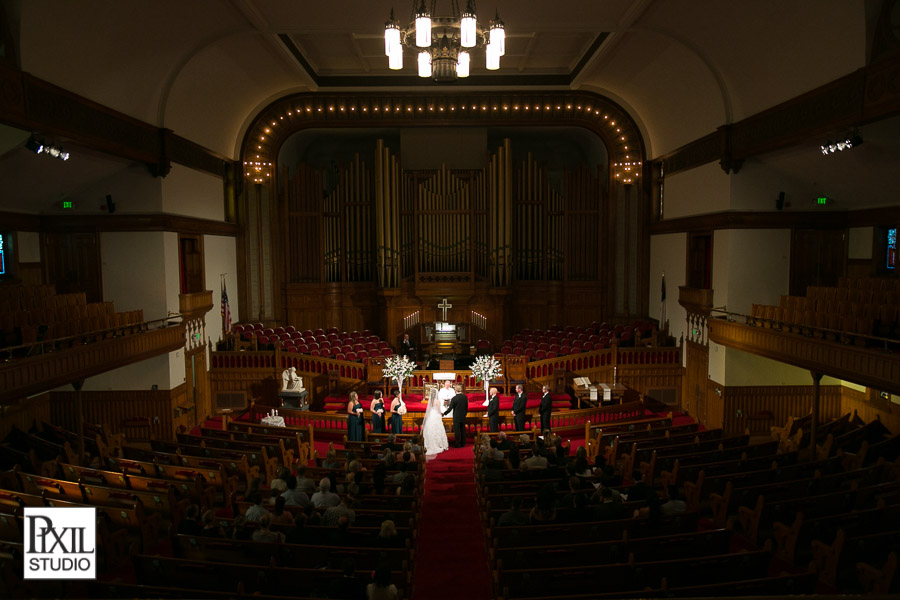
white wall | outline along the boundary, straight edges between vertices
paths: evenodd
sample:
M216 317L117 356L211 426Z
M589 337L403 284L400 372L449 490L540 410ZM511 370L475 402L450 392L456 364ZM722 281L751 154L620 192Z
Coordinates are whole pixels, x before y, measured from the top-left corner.
M788 294L789 286L790 252L791 236L790 230L729 230L728 267L730 275L728 282L727 307L730 312L749 314L752 304L771 304L778 305L781 295ZM714 279L714 287L718 287Z
M224 201L223 182L221 178L204 173L179 165L173 165L171 171L161 182L162 206L162 211L166 213L183 215L220 221L224 219Z
M104 300L114 302L116 311L120 312L130 310L143 309L145 320L164 318L167 313L167 290L166 265L164 259L164 232L100 232L101 258L101 270Z
M687 235L683 233L650 236L650 254L649 317L660 319L660 300L661 276L665 272L666 280L666 315L669 322L671 335L677 340L683 335L686 329L686 312L678 302L678 287L685 285L686 267L686 245Z
M213 291L213 308L206 316L206 336L214 342L222 338L221 301L221 284L219 274L225 273L229 302L233 323L237 323L239 313L235 238L231 237L214 236L206 235L204 239L206 289Z
M178 313L180 309L179 299L180 287L180 271L179 260L178 235L173 232L163 232L163 258L165 273L164 277L165 285L165 293L167 312ZM183 350L168 353L169 375L168 381L171 389L183 383L185 379L185 368Z
M150 390L154 384L161 390L171 389L170 380L170 363L168 355L151 358L135 364L129 365L86 379L83 389L85 391L131 390ZM71 391L71 386L65 386L59 389ZM183 373L184 369L182 364L182 382L184 378Z
M719 212L730 209L731 191L729 177L720 167L716 161L694 169L665 176L664 183L664 219L670 219L693 215Z
M162 211L161 194L162 179L153 177L146 166L141 164L134 164L100 181L92 182L89 186L71 193L67 199L74 200L76 213L97 214L107 214L106 205L106 196L111 195L117 213L150 213Z
M727 386L737 386L812 385L813 381L809 370L778 362L733 348L728 348L725 354L725 368L724 379L715 379Z

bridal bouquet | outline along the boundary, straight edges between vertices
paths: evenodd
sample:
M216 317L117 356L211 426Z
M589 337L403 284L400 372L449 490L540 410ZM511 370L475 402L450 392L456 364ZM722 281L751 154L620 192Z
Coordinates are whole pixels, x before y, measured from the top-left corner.
M480 355L472 365L471 370L477 381L484 381L486 398L482 406L487 406L489 402L488 393L490 381L502 375L501 363L490 355Z
M401 356L393 355L386 359L383 369L383 376L391 380L396 380L400 390L400 395L401 405L398 414L404 414L406 411L405 405L402 400L402 390L403 382L413 374L416 366L407 356Z

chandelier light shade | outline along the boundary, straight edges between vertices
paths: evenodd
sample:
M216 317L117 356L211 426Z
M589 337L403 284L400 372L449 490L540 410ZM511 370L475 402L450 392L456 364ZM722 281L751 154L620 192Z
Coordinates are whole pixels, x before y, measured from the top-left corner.
M467 0L465 10L461 11L457 0L449 1L449 14L436 12L437 0L431 0L429 7L424 0L413 0L411 19L406 27L396 22L392 9L389 20L385 24L385 54L389 60L389 69L398 70L403 68L403 54L406 48L416 49L418 74L422 78L432 78L436 81L447 82L469 76L472 50L485 49L485 69L496 70L500 68L500 57L505 54L505 29L498 12L488 28L484 28L477 22L475 0Z

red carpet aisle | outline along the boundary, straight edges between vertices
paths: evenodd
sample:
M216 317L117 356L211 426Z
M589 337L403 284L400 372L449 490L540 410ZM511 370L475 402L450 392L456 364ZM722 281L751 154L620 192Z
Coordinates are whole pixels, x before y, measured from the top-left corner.
M463 449L451 448L428 461L423 508L415 564L413 600L431 600L452 599L481 600L490 598L490 577L481 524L478 516L473 469L473 451L471 443Z

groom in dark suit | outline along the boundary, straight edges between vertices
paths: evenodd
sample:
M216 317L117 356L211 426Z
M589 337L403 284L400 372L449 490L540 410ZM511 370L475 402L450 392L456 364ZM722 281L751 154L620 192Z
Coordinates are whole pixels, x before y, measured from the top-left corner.
M525 422L527 398L522 384L516 385L516 394L514 398L512 409L514 420L515 431L525 431Z
M468 398L462 391L463 387L459 384L455 384L454 388L457 393L450 401L449 408L443 413L444 417L452 411L453 415L454 441L454 447L461 448L465 446L466 439L465 436L465 425L468 407Z
M540 425L542 433L551 430L550 422L552 409L552 398L548 386L544 385L542 389L542 396L539 409L540 415Z
M487 413L489 420L489 432L500 432L499 423L500 410L499 407L499 397L497 388L492 387L489 391L489 401L487 409Z

